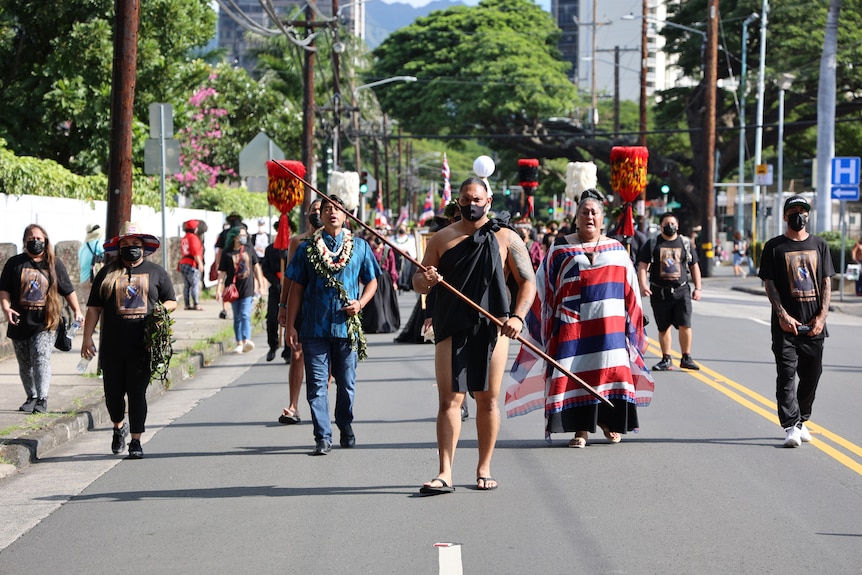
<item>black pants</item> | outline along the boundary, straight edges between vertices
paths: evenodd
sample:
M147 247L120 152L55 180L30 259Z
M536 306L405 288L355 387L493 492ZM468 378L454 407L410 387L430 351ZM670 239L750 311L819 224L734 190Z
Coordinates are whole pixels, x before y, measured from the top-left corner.
M146 392L150 381L149 360L145 353L140 356L131 358L101 357L101 368L103 372L103 387L108 411L112 422L118 423L124 420L126 405L125 397L128 396L128 404L130 433L144 433L147 414Z
M276 349L279 347L279 327L277 322L279 310L280 292L281 292L280 285L270 285L268 294L266 324L267 332L267 340L269 348Z
M810 419L816 391L822 371L823 337L813 338L806 336L797 336L784 332L772 332L773 340L772 349L775 357L777 373L776 388L777 409L781 427L787 428ZM797 386L795 381L797 374L799 380Z

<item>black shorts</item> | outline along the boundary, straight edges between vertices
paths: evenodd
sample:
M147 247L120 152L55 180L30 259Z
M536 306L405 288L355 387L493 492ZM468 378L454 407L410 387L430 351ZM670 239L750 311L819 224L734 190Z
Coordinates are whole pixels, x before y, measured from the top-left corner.
M682 327L690 327L692 311L690 283L677 288L663 288L651 285L652 293L650 300L657 328L661 332L666 331L671 325L678 329Z

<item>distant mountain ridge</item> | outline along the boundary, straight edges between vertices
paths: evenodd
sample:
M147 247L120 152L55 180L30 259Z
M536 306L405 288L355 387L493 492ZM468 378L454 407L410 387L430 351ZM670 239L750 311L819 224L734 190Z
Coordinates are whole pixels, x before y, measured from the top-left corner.
M412 24L417 18L425 16L436 10L444 10L456 5L467 5L459 0L437 0L418 8L405 3L396 3L388 4L381 1L365 3L366 15L366 42L371 49L376 48L394 31Z

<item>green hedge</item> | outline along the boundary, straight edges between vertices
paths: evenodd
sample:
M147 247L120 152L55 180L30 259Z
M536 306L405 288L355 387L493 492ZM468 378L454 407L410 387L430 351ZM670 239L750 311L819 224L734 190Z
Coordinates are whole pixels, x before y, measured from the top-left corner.
M91 202L107 199L108 177L103 174L84 176L74 174L53 160L45 160L32 157L19 157L5 147L6 142L0 138L0 193L15 196L29 195L75 199ZM248 218L265 216L268 212L266 193L251 193L243 189L220 184L192 198L192 207L227 213L236 212ZM160 181L158 177L144 175L137 171L133 176L133 204L144 205L159 210L161 206ZM169 177L166 181L166 205L173 208L177 205L178 184Z
M5 147L5 142L0 138L0 193L17 196L28 195L65 198L89 201L104 200L107 196L108 180L105 174L82 176L73 173L54 161L28 157L19 157ZM158 178L144 175L138 172L133 175L134 203L159 209L161 205L160 183ZM178 188L172 183L166 187L167 205L176 206L175 196Z

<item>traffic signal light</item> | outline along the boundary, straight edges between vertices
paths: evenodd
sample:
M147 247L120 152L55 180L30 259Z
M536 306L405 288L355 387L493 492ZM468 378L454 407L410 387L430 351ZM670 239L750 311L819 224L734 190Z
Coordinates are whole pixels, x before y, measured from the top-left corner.
M813 188L813 181L814 173L816 170L816 159L803 159L803 186L806 188Z
M368 176L367 171L362 171L360 175L360 182L359 191L362 195L366 194L368 190L367 179Z
M670 190L669 177L670 175L668 170L664 170L662 173L662 183L660 188L661 194L665 195L669 194Z

